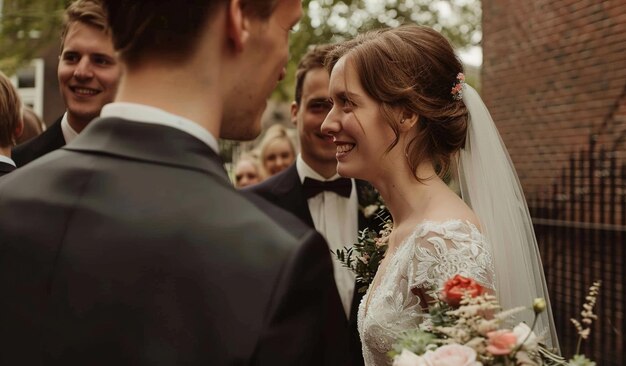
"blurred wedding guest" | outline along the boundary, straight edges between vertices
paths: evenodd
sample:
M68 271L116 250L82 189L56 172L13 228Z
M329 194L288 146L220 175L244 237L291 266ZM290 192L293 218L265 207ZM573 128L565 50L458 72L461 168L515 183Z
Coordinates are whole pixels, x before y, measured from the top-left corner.
M45 125L38 115L28 106L24 105L23 110L23 115L24 129L22 135L17 139L17 145L23 143L41 134L45 129Z
M94 118L98 117L103 106L113 101L118 85L121 73L121 68L116 58L111 38L110 30L106 22L106 15L99 0L77 0L69 5L65 12L63 30L61 34L62 42L57 74L60 89L67 111L60 117L42 134L26 143L15 148L13 152L14 160L19 168L36 159L71 142Z
M291 108L291 119L297 128L300 151L295 162L286 169L258 185L248 189L278 206L295 214L304 222L324 235L332 252L357 242L358 231L368 227L376 232L382 228L383 222L378 215L373 214L366 216L359 206L366 207L374 202L368 202L374 189L365 182L342 178L337 174L336 147L331 138L321 132L321 126L332 106L329 100L329 75L323 64L326 56L333 46L329 45L319 45L311 48L300 61L296 73L295 99ZM362 351L357 328L357 313L362 294L355 290L355 274L335 259L333 273L341 299L334 305L343 312L343 323L349 330L347 351L352 365L363 365Z
M294 162L295 156L295 148L290 136L287 134L287 130L282 125L276 124L268 128L259 146L260 155L264 176L267 177L275 175L288 167Z
M14 170L16 166L14 162L11 158L11 147L15 145L17 139L22 133L23 128L22 113L22 103L15 88L4 74L0 71L0 177Z
M302 15L301 0L178 0L104 0L116 50L125 71L115 100L71 143L4 177L0 182L0 212L12 211L10 215L0 215L0 365L105 365L128 366L181 365L346 365L340 310L332 306L339 297L333 283L331 257L323 237L284 210L265 208L234 189L220 158L217 139L251 140L258 136L267 99L285 74L290 32Z
M235 185L237 188L241 188L262 182L262 179L259 164L257 158L251 154L243 154L239 159L236 164L234 169Z

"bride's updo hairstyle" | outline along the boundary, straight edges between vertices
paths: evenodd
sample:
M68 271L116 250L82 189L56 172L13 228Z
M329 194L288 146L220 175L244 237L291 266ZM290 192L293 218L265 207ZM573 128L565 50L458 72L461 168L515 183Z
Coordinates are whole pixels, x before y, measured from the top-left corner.
M433 29L421 26L408 25L396 28L378 30L365 33L339 45L327 56L325 64L330 73L340 57L346 56L346 65L355 69L363 88L371 97L379 102L381 115L394 131L396 138L386 151L393 149L398 143L401 120L398 116L398 112L413 113L419 116L416 136L406 145L406 157L415 177L419 180L427 178L417 176L417 166L424 161L431 161L436 168L438 175L443 177L449 168L452 155L464 147L468 122L468 112L462 100L456 100L450 92L457 81L457 75L463 71L461 63L447 40Z

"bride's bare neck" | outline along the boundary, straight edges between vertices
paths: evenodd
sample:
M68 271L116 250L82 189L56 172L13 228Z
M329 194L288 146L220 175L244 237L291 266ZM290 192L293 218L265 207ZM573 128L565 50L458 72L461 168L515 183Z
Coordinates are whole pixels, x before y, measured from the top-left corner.
M420 182L411 175L397 173L390 175L385 179L373 183L381 195L393 219L394 227L389 243L390 249L400 245L405 238L412 233L416 226L425 221L442 222L453 219L459 219L468 221L479 227L479 222L473 212L451 188L436 175L431 164L418 171L419 177L426 178Z
M424 163L418 167L417 175L422 179L418 181L409 170L391 169L381 174L381 178L372 182L381 195L389 211L393 218L396 227L402 223L412 218L417 213L425 211L433 197L445 184L436 174L432 164Z

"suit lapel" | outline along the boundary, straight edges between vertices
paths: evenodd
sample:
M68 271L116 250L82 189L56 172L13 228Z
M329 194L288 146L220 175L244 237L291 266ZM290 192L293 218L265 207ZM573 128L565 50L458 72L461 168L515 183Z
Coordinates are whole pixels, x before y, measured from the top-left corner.
M62 117L60 117L40 135L14 148L12 152L13 159L18 167L22 166L48 153L58 149L66 145L61 126Z
M15 168L14 166L8 163L2 162L0 162L0 176L4 175L13 171Z
M62 117L60 117L49 129L43 132L51 131L47 134L47 139L43 141L45 141L45 145L52 151L60 148L66 144L61 126Z
M364 193L364 186L369 185L367 182L360 180L355 180L356 184L355 185L357 190L358 210L358 223L359 231L364 230L367 226L367 221L363 213L363 206L367 204L365 201Z
M384 204L375 188L372 185L365 181L357 180L357 185L359 205L359 230L364 230L366 227L377 232L383 229L386 219L390 218L390 214L386 209L380 210L380 204ZM364 214L366 207L374 204L379 207L377 212L367 217Z
M141 122L137 122L116 118L103 118L92 121L86 129L71 143L65 146L64 149L75 151L90 152L116 156L124 158L150 162L206 172L219 177L230 185L231 184L220 157L206 144L189 134L171 127Z
M311 227L314 228L314 224L310 212L307 201L304 194L301 181L297 171L296 164L294 163L282 174L278 177L272 193L277 199L279 206L286 208L289 211L293 213L304 222Z
M33 142L32 149L39 154L42 155L60 148L65 145L65 141L61 125L62 115L49 127L39 136Z

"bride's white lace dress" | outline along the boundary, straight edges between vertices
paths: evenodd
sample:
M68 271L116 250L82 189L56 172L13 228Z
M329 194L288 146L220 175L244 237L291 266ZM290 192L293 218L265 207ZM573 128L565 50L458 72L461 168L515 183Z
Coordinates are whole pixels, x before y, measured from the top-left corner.
M376 275L380 277L377 286L366 293L360 305L358 315L358 328L363 347L363 354L366 366L374 366L391 365L391 361L387 355L392 345L403 331L415 328L423 319L422 307L426 307L411 290L415 288L431 289L434 285L438 287L457 273L475 280L486 288L495 289L494 269L491 255L484 237L473 224L459 220L451 220L443 222L424 222L418 225L391 256L383 272Z

